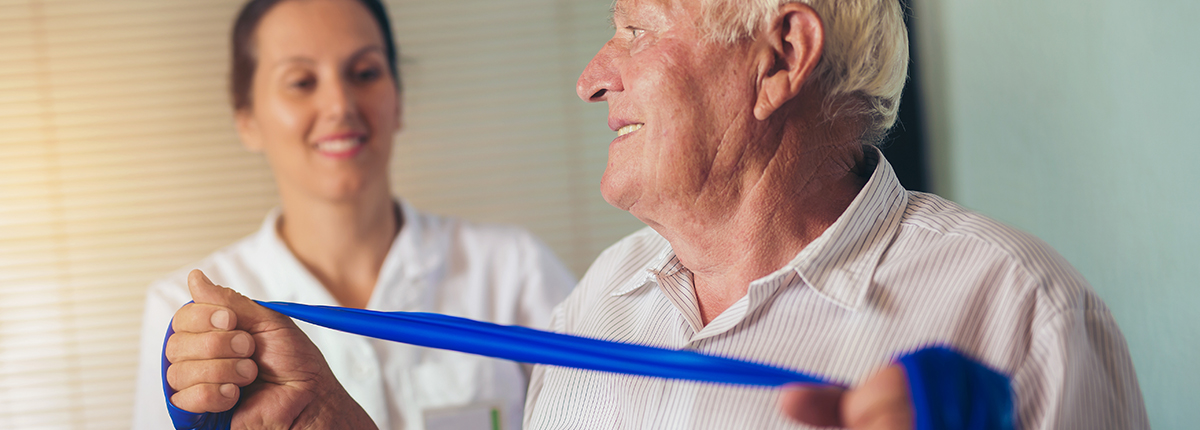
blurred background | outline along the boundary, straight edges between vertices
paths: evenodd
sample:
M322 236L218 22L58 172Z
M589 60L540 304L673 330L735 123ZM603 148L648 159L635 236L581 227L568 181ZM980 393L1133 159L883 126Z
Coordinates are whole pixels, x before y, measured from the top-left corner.
M273 181L263 158L243 150L233 130L226 89L228 34L240 0L0 0L0 429L117 429L129 427L143 293L148 283L254 231L276 199ZM897 134L886 150L909 187L932 191L1034 234L1049 242L1085 275L1109 305L1128 340L1152 423L1158 429L1185 429L1200 421L1200 317L1200 216L1200 169L1191 167L1200 156L1200 140L1193 130L1200 121L1200 2L1189 0L1009 0L912 0L911 8L915 68ZM604 202L597 189L612 132L605 126L606 106L583 104L574 94L575 77L610 34L607 0L389 0L389 7L403 60L405 127L397 138L392 172L396 192L427 211L476 220L524 225L547 242L579 276L603 248L642 225Z

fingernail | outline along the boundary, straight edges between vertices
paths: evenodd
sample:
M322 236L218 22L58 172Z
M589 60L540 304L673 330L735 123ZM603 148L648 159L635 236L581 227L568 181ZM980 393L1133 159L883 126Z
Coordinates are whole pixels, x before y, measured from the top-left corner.
M220 386L219 391L224 397L229 398L235 398L238 393L238 389L236 385L232 384L224 384Z
M210 321L213 326L214 327L219 329L228 330L233 327L229 327L230 320L230 316L228 311L222 310L216 310L211 316Z
M243 359L236 363L235 368L238 374L245 378L255 378L255 373L256 367L252 360L247 359Z
M200 272L201 275L204 281L209 284L216 285L202 272Z
M231 346L234 352L240 355L244 355L249 351L250 345L250 340L249 335L240 333L231 340Z

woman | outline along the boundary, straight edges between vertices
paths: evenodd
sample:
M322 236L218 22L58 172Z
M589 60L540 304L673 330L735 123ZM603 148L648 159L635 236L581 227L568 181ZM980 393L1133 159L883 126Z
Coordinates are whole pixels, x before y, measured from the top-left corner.
M393 199L387 176L393 135L400 129L401 106L395 51L385 10L378 0L253 0L243 8L234 27L231 84L237 131L247 149L265 154L273 170L282 206L270 212L258 232L150 286L143 328L134 428L169 428L159 376L163 333L173 313L189 300L185 273L197 267L216 283L229 286L252 298L389 310L436 312L495 322L539 327L547 324L551 307L563 299L575 280L550 251L525 231L513 228L474 225L418 212L402 200ZM358 337L301 324L310 338L321 348L339 380L381 428L462 428L468 426L520 428L526 376L518 364L445 351L428 350Z

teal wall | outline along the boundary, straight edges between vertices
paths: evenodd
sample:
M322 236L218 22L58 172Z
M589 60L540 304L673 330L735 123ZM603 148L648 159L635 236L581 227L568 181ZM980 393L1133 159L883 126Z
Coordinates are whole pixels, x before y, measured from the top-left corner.
M1113 0L915 0L914 9L930 142L933 187L939 194L1043 238L1080 270L1110 307L1129 344L1152 423L1155 429L1189 429L1200 423L1200 249L1200 141L1196 129L1200 122L1200 0L1123 1Z

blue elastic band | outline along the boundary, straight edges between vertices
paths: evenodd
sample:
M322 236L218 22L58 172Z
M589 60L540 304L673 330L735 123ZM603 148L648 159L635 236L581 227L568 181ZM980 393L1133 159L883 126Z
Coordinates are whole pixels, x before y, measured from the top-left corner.
M898 360L905 370L908 380L915 413L915 429L1007 430L1014 428L1014 409L1009 378L944 347L930 347L908 354Z
M771 387L794 383L834 386L844 386L826 379L772 366L687 351L673 350L601 340L536 330L518 326L506 326L432 313L375 311L327 306L315 306L281 302L256 302L263 306L285 315L317 325L356 334L415 345L463 352L527 363L552 365L617 373L706 382ZM173 393L166 381L166 369L169 363L166 359L164 341L163 379L168 408L177 429L229 429L232 410L220 413L191 413L175 407L169 400ZM923 398L922 402L937 402L942 400L932 396ZM955 427L917 427L923 430L947 429ZM928 373L921 376L940 378L938 373ZM975 410L966 410L964 415L974 417ZM977 378L980 382L993 383L993 379ZM1002 379L1007 390L1007 379L996 373ZM987 415L978 419L991 420ZM961 360L968 360L951 352Z
M775 387L791 383L830 384L823 379L775 367L687 351L680 351L608 341L536 330L518 326L507 326L432 313L404 312L384 312L326 306L314 306L277 302L259 302L265 307L306 322L350 333L426 347L451 350L528 363L553 365L636 375L710 382Z

